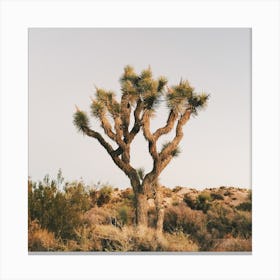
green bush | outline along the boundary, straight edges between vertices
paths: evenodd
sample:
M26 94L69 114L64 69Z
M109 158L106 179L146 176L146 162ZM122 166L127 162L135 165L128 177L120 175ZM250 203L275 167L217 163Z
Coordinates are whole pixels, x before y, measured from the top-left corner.
M237 210L246 211L251 211L252 209L252 202L244 202L242 203L241 203L237 206L236 207Z
M198 195L196 202L196 208L197 210L201 210L205 213L209 210L211 203L210 205L210 201L212 201L212 199L210 195L211 194L205 193L200 193L202 194Z
M97 201L97 204L100 208L103 204L107 204L110 201L113 190L112 187L108 186L106 186L102 187L99 191L99 193Z
M218 193L211 193L211 199L214 200L224 200L224 199L223 195L222 195Z
M64 239L75 237L74 229L83 223L82 214L90 208L90 201L88 193L85 191L84 186L80 183L74 183L70 186L66 187L63 191L58 190L55 184L45 185L41 182L37 184L30 181L28 184L28 211L30 220L37 220L42 228L54 233L56 237L60 237Z
M188 206L192 209L196 209L196 200L191 197L187 192L184 196L183 200L187 205Z
M208 211L211 205L212 198L210 194L206 192L199 194L196 199L193 199L189 194L185 194L183 200L191 209L196 210L201 210L205 213Z
M122 206L118 209L118 217L122 224L123 225L128 223L129 222L130 210L126 205Z

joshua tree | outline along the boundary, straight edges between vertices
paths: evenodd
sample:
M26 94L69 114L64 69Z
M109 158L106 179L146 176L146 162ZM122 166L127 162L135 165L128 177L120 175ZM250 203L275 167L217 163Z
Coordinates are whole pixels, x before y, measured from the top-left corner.
M161 77L154 79L150 68L144 70L138 75L131 66L125 66L123 74L120 79L121 89L121 97L119 102L114 93L100 88L96 88L95 98L92 99L91 108L92 116L97 119L100 123L105 135L115 143L113 147L101 134L90 127L88 115L77 107L74 116L74 123L78 130L87 136L95 138L106 150L114 162L128 177L135 195L136 207L136 224L139 225L147 226L147 199L151 194L155 195L158 217L157 227L162 228L163 210L160 204L160 199L157 195L158 183L158 179L160 174L173 158L177 156L179 152L179 144L183 136L183 127L190 118L191 115L197 115L199 109L203 108L207 103L209 95L203 93L198 95L186 80L181 80L178 85L167 87L167 78ZM153 167L151 171L144 175L143 169L137 169L132 166L130 160L130 152L131 144L137 134L142 131L148 143L148 149L153 162ZM165 102L168 109L168 115L165 125L152 132L150 126L151 119L155 114L157 109L161 102ZM160 150L157 146L158 141L161 136L170 133L174 128L175 136L167 143L163 145Z

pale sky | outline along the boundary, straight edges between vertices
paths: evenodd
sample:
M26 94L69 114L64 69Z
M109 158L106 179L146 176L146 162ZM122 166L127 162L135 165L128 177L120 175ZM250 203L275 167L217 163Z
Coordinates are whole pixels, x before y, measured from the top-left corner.
M115 91L120 96L119 78L125 65L132 65L138 73L150 65L156 78L161 75L167 76L170 85L178 83L181 77L188 80L198 93L203 91L211 94L208 107L195 118L191 118L184 128L184 137L181 143L181 154L169 164L160 177L161 184L168 187L181 186L198 188L226 186L251 187L251 30L247 28L214 28L146 29L96 29L92 28L84 29L29 29L29 175L34 180L42 180L45 174L55 177L60 167L67 181L82 179L90 185L99 182L121 188L130 186L129 180L113 162L102 146L94 139L78 133L73 124L73 114L75 110L75 104L89 113L90 96L94 96L94 85ZM143 167L148 173L152 165L147 145L142 136L137 136L132 149L132 165L138 168ZM159 124L163 124L167 117L164 110L160 110L154 121L154 129ZM98 122L92 118L92 128L101 131Z

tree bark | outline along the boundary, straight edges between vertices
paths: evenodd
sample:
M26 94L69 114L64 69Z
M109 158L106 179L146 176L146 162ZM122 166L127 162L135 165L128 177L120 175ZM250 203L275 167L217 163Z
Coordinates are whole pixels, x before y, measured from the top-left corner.
M164 215L164 208L162 203L163 201L162 194L159 188L157 183L157 186L155 192L155 203L157 219L156 224L156 230L157 234L161 234L163 229Z
M163 230L164 214L164 210L163 208L159 208L158 210L157 208L157 217L156 232L159 234L161 234Z
M147 212L148 208L147 197L145 194L141 193L137 193L135 194L136 202L136 225L139 226L148 227L148 214Z

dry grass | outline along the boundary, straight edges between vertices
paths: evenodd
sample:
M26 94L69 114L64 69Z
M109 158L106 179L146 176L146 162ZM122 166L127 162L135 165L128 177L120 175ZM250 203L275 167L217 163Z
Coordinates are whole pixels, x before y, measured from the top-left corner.
M29 249L32 249L32 251L54 251L58 249L58 242L55 237L53 233L41 228L37 221L32 221L29 225L28 243Z
M130 252L137 251L197 251L198 247L194 242L190 241L188 236L182 233L178 234L158 234L154 229L141 227L125 226L121 229L110 225L98 225L86 228L80 231L80 241L84 240L80 244L81 250L90 251Z
M213 251L220 252L230 251L235 252L251 252L252 250L252 239L230 238L226 239L222 239L218 241L213 250Z

